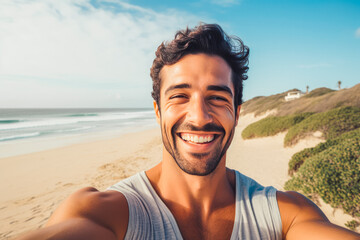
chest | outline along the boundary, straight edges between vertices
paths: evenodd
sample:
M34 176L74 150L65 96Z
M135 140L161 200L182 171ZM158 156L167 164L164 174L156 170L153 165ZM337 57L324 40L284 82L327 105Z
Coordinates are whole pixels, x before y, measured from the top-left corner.
M202 219L201 215L196 210L190 211L182 210L178 210L172 211L177 223L182 236L185 239L230 239L233 231L235 216L235 204L233 204L222 208L215 211L206 219Z

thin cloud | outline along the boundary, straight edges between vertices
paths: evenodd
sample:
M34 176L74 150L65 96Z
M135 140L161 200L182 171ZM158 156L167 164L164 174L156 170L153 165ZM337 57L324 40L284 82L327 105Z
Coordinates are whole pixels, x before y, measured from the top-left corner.
M158 14L152 11L120 2L119 5L125 6L125 10L121 9L117 14L102 8L95 8L87 1L73 3L73 1L57 1L55 5L48 1L32 1L27 3L17 4L9 4L0 14L11 21L2 22L1 66L0 74L17 74L48 77L53 77L71 76L75 79L84 79L96 81L116 81L124 75L138 81L136 77L139 73L138 65L150 63L157 45L165 39L170 37L169 32L174 33L174 26L183 25L188 22L184 17L174 15ZM82 12L79 5L88 10ZM130 9L131 13L125 11Z
M356 38L360 38L360 26L355 32L355 36Z
M155 11L120 1L95 1L95 5L89 0L67 0L57 1L45 0L23 1L0 1L0 51L0 82L7 80L26 82L28 78L34 84L42 85L45 80L33 80L37 79L46 79L47 83L52 82L52 86L61 85L64 89L79 85L85 86L92 91L101 84L113 88L115 84L123 87L122 92L130 95L126 87L132 88L132 95L136 94L135 88L149 88L151 84L149 72L156 48L162 41L172 38L175 31L188 25L192 25L198 23L198 18L192 15L172 10L168 12L157 13ZM20 95L22 92L10 86L19 86L15 84L2 89L4 94ZM4 102L5 96L0 96L1 107L12 107L8 101ZM35 86L32 94L37 94ZM24 99L25 104L30 100Z

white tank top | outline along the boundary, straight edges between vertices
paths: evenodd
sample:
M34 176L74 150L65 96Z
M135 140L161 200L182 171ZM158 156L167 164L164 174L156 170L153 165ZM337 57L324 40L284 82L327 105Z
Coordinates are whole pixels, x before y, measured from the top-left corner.
M170 211L154 190L144 171L115 184L107 189L121 192L126 197L129 208L129 221L125 239L183 239L175 219ZM282 239L282 224L276 197L276 189L272 187L263 187L255 181L243 175L236 170L236 207L235 219L232 233L231 240L240 239L248 240L253 239Z

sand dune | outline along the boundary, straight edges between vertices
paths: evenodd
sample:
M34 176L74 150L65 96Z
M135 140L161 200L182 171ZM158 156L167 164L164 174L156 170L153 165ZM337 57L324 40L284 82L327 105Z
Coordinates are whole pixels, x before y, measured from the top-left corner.
M44 224L58 204L72 192L82 187L92 186L104 191L108 186L139 171L148 169L160 161L162 146L159 128L124 135L117 138L87 143L82 143L60 148L29 154L0 159L0 189L2 193L0 197L0 239L8 239L30 230L35 229ZM271 137L243 141L240 133L247 125L265 116L255 117L251 115L246 115L241 117L233 143L228 152L228 160L227 165L255 179L263 185L272 185L281 190L287 178L287 165L292 154L306 147L311 147L317 145L321 140L317 138L305 139L292 148L283 148L284 133ZM336 210L334 217L332 208L322 203L325 212L331 221L341 225L352 218Z

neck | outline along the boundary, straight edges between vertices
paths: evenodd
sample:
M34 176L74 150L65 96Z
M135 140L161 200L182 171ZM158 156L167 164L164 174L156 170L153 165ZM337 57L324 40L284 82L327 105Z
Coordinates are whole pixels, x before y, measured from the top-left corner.
M160 197L171 209L171 204L182 205L177 207L184 209L195 209L204 217L220 207L235 203L234 202L235 197L234 190L234 176L233 171L227 169L225 166L226 153L222 158L217 167L213 172L206 176L189 175L180 169L170 155L164 149L164 157L162 163L147 172L150 181Z

